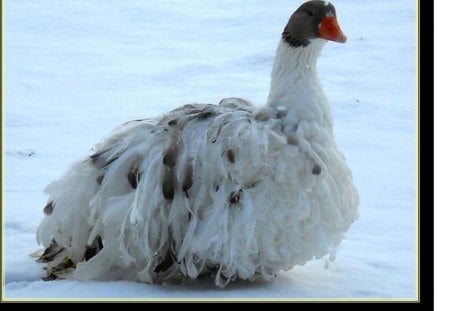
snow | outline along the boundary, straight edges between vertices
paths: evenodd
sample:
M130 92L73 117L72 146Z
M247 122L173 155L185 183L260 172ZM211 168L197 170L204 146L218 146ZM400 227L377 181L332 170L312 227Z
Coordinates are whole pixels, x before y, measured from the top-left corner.
M45 282L40 279L42 267L27 255L39 249L35 237L36 228L43 217L42 209L47 201L41 189L65 171L71 163L89 154L91 147L116 126L129 120L157 116L188 102L218 103L224 97L244 97L261 106L265 103L269 89L271 65L281 32L289 16L299 5L299 1L287 0L274 1L250 0L246 1L166 0L95 1L7 0L5 4L6 47L5 168L4 228L5 254L4 297L8 299L59 298L244 299L358 298L362 299L395 298L416 300L418 292L417 284L416 133L415 0L379 1L334 0L341 29L349 38L346 44L328 43L319 61L319 74L333 109L336 140L351 167L361 198L361 217L351 228L338 251L336 260L325 269L326 262L318 260L282 273L272 282L237 282L224 289L216 288L207 282L185 285L154 285L120 281L108 282L66 280Z

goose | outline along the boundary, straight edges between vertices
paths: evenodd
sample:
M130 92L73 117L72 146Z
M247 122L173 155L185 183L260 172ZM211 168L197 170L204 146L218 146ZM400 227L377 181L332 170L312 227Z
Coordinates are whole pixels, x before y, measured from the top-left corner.
M44 266L43 280L72 278L78 280L125 280L160 284L192 281L207 278L220 288L236 280L272 280L281 272L320 258L334 259L336 249L353 222L358 219L358 194L344 156L338 149L334 138L331 110L317 74L316 62L326 41L347 42L337 21L335 7L328 1L313 0L304 3L293 13L282 33L273 64L270 91L266 105L258 107L241 98L225 98L217 104L187 104L160 117L131 121L120 126L96 145L92 154L73 164L61 178L50 183L44 190L49 199L44 209L44 217L37 230L37 242L44 247L35 256Z

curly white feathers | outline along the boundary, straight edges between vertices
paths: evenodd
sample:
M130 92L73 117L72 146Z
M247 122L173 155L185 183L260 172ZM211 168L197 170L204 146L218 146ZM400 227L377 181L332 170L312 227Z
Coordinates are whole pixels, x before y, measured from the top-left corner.
M124 124L96 146L94 154L73 166L63 177L48 186L49 203L44 210L47 215L38 229L37 239L47 248L39 260L47 262L47 279L72 276L78 279L122 279L158 283L180 279L195 279L204 275L215 276L215 285L222 286L237 278L253 280L257 275L269 281L281 270L287 270L333 252L354 220L358 218L358 194L352 183L352 175L334 141L331 112L317 75L315 63L325 42L321 39L308 39L308 45L293 47L281 40L273 68L271 90L266 107L256 108L246 101L236 98L223 99L219 105L205 104L187 105L172 111L159 119L137 120Z

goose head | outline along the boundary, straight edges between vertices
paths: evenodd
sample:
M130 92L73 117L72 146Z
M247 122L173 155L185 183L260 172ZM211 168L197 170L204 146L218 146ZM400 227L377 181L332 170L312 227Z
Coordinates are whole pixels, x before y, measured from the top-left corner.
M329 1L313 0L304 3L292 14L282 34L283 40L292 47L306 47L310 44L312 40L319 38L336 42L343 43L347 42L347 38L342 31L337 20L335 8Z

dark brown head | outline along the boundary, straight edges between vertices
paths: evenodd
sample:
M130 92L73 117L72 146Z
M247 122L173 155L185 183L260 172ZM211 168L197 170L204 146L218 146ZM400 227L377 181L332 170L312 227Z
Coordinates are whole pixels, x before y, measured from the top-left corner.
M283 32L282 37L284 41L293 47L308 46L312 39L320 38L338 42L345 43L347 39L341 30L337 21L335 8L329 1L313 0L304 3L294 12Z

